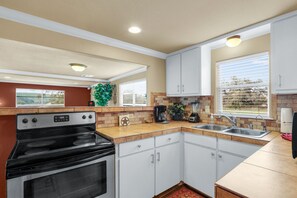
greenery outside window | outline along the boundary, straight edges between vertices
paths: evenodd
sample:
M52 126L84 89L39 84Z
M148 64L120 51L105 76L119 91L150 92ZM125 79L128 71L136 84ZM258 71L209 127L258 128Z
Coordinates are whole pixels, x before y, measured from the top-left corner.
M141 79L143 80L132 81L120 84L119 87L119 92L120 92L119 96L120 100L119 99L120 105L121 106L146 106L147 101L146 88L146 81L145 79Z
M61 90L49 90L29 89L21 89L17 88L16 91L16 107L44 107L61 106L65 106L65 92Z
M219 62L217 64L217 89L216 87L217 95L217 105L218 113L231 113L240 116L255 116L259 114L265 117L269 117L269 100L270 96L269 89L269 53L267 52L252 55L230 60Z

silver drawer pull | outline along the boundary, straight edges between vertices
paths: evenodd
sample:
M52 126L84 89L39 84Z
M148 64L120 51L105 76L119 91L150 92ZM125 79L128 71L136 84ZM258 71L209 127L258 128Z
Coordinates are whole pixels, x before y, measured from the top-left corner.
M168 138L169 143L171 140L171 138Z
M141 145L136 146L140 149L141 147Z
M160 161L160 152L157 152L157 161Z
M222 159L222 155L218 155L219 158Z
M154 163L154 154L151 154L152 159L151 162L153 165Z
M211 155L213 158L215 155L215 153L212 152Z

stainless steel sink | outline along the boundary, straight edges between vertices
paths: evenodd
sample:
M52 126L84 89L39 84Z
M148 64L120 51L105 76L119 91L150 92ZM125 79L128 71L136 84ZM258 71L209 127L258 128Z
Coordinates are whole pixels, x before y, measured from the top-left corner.
M222 131L227 129L231 127L223 126L224 125L209 124L204 124L206 125L201 125L195 126L192 128L204 129L209 130Z
M234 135L248 137L255 137L260 138L268 134L269 132L267 131L255 130L243 128L229 128L231 129L227 129L221 132L228 133Z
M194 128L201 129L212 130L237 136L248 137L260 138L268 134L270 132L266 131L256 130L244 128L230 127L222 125L210 124L206 124L204 125L200 125L192 127Z

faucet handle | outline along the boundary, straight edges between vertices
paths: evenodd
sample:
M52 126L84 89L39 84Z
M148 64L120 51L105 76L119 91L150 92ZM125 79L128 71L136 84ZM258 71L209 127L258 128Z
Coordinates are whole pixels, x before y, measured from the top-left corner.
M253 124L251 122L249 125L248 123L248 128L251 129L253 129Z
M263 127L263 131L267 131L267 126L265 124Z

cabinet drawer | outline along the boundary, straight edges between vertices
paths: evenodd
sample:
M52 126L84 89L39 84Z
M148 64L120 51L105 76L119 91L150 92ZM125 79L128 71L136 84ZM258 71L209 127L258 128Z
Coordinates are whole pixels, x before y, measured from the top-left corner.
M184 134L185 140L184 138L185 142L196 144L202 146L208 147L211 148L216 149L216 138L207 136L193 134L187 133Z
M250 144L239 142L227 140L222 139L218 139L218 150L226 152L231 153L245 157L248 157L254 153L261 148L261 146Z
M180 138L180 133L174 133L172 134L164 135L156 137L156 147L161 147L159 146L167 145L172 143L179 142Z
M154 148L154 138L150 138L146 139L130 142L119 144L119 157L131 154L136 153L150 149Z

